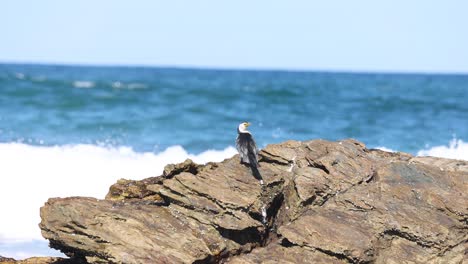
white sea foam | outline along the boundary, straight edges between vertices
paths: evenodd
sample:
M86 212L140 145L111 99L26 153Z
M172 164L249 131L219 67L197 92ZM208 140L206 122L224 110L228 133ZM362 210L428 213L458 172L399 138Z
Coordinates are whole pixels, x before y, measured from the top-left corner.
M395 150L382 146L379 146L374 148L377 149L389 152L395 152Z
M91 81L74 81L73 84L74 87L79 88L91 88L95 86L95 83Z
M448 146L446 145L436 146L424 149L417 152L416 156L430 156L446 158L464 160L468 160L468 143L464 142L463 140L454 138L449 142ZM395 152L397 151L383 146L379 146L374 148L390 152Z
M0 171L0 211L2 215L0 219L0 243L8 243L29 241L33 239L42 239L38 225L40 221L39 208L51 197L89 196L103 199L110 185L114 183L120 178L137 179L160 175L166 164L181 162L188 157L198 163L205 163L209 161L221 161L226 158L233 156L236 152L235 148L229 147L223 150L209 150L196 155L190 154L180 146L170 147L158 154L136 152L129 147L107 148L94 145L71 145L50 147L29 145L20 143L0 143L0 158L1 162Z
M126 89L130 90L145 89L147 88L147 85L143 83L125 83L118 81L114 82L112 82L111 87L115 89Z
M0 256L10 257L16 259L23 259L28 258L33 256L38 257L42 256L46 256L67 257L59 251L48 248L48 242L44 240L33 240L29 241L20 243L0 243Z
M450 141L448 146L438 146L432 147L428 149L422 150L417 153L418 156L431 156L448 158L455 159L464 160L468 160L468 143L463 141L455 138Z
M122 88L123 88L124 84L121 82L117 81L112 83L112 87L117 89Z
M16 78L21 80L24 79L25 79L25 74L21 73L16 73L15 76Z

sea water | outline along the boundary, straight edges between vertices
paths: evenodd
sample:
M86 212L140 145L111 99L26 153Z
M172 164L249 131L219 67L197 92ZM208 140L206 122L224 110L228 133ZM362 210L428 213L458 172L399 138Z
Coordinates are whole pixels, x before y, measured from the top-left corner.
M48 249L46 241L42 239L39 227L39 209L49 197L88 196L103 198L111 184L120 178L137 179L160 175L164 166L190 158L199 163L222 160L235 154L236 128L241 121L252 122L251 130L259 147L291 139L298 140L320 139L333 140L352 138L362 141L370 148L409 152L414 155L432 155L468 160L468 75L397 74L220 70L129 67L100 67L0 64L0 230L0 255L21 258L37 255L60 255L55 251Z

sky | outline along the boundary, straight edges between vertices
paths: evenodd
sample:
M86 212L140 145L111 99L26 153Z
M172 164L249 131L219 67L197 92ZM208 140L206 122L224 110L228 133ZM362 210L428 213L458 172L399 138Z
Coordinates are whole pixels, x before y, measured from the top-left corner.
M152 0L127 1L117 0L3 0L0 5L0 62L109 65L130 65L182 67L347 71L398 72L468 73L468 1L462 0L394 0L316 1L242 0L230 1L208 0L187 1L177 0L166 1Z

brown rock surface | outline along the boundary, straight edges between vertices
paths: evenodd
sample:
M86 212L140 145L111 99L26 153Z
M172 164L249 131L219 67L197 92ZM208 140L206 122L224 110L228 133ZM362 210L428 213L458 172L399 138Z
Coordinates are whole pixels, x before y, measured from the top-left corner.
M50 199L41 210L42 221L40 225L44 237L49 239L51 247L58 249L74 259L94 263L462 263L467 259L468 223L468 162L428 157L413 157L408 154L366 149L362 143L352 140L337 142L316 140L303 142L291 141L268 146L260 152L260 168L265 184L261 185L252 175L250 169L239 163L238 155L219 163L198 165L188 160L183 163L166 167L163 176L150 178L141 181L121 180L112 186L105 200L79 197Z

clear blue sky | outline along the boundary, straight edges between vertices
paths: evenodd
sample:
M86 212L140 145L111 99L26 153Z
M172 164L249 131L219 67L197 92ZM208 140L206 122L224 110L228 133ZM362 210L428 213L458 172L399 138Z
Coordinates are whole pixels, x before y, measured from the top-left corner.
M83 64L174 66L204 67L327 70L427 72L455 72L468 73L468 0L389 0L385 1L365 0L345 1L341 0L321 1L238 0L234 1L206 0L189 1L175 0L158 1L154 0L127 1L115 0L5 0L0 3L0 62L25 62Z

